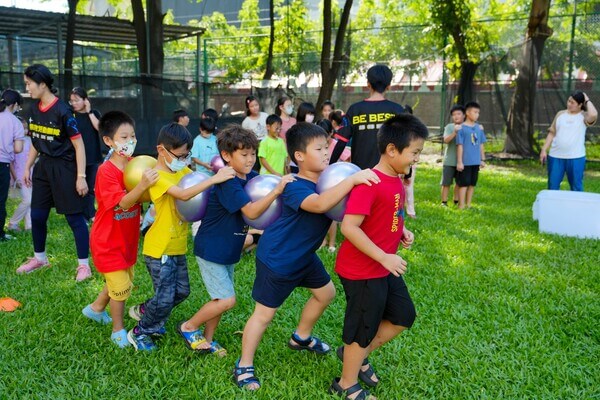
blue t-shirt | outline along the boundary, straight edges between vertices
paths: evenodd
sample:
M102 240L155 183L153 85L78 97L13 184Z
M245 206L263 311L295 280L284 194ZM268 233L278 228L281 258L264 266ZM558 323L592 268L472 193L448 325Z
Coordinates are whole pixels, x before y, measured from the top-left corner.
M480 149L482 144L486 142L486 137L479 124L476 123L474 126L468 126L463 124L461 129L457 133L455 140L456 140L456 145L463 145L463 162L464 166L481 165L481 154Z
M237 263L240 258L248 227L242 217L241 208L252 201L243 189L249 180L258 175L254 170L246 176L246 180L236 177L215 186L210 192L207 210L194 241L194 254L205 260L224 265L231 265Z
M265 230L258 245L257 252L257 258L272 271L283 276L289 276L301 270L306 264L311 262L313 256L321 244L332 221L323 214L316 214L302 210L300 206L305 199L316 192L316 184L308 180L296 176L296 180L287 184L281 196L283 207L282 216Z
M203 162L209 163L214 156L219 154L216 137L213 133L208 138L204 138L200 133L193 141L193 146L191 150L191 156L198 159ZM205 173L210 175L214 175L214 171L206 169L204 166L196 165L196 171Z

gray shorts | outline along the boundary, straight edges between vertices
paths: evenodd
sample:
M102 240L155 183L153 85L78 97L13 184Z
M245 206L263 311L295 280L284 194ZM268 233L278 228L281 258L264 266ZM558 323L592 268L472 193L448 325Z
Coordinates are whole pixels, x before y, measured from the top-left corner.
M448 186L452 185L454 178L455 180L456 172L456 166L451 166L443 165L443 169L441 183L439 183L443 186Z
M227 299L235 296L233 277L234 269L234 265L225 265L212 262L196 257L200 272L206 288L212 300L219 299Z

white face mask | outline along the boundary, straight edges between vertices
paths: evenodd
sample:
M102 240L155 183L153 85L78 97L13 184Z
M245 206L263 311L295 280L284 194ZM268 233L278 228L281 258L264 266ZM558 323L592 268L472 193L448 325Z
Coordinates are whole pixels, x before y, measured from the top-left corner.
M286 114L291 115L293 113L294 109L292 105L290 105L286 107L285 106L284 110Z
M312 123L314 120L314 115L311 114L307 114L305 118L305 122Z
M135 139L122 143L120 143L115 141L116 148L114 150L116 153L122 156L126 157L130 157L133 155L137 142Z

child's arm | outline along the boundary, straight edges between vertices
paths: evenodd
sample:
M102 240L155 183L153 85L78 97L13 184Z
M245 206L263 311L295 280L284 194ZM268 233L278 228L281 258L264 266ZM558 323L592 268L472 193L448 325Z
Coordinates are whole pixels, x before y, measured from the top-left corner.
M152 186L158 181L159 177L157 170L148 168L143 173L140 181L132 190L122 197L118 205L121 209L127 210L133 206L136 203L146 190Z
M260 163L268 172L274 175L278 176L282 176L281 174L277 172L272 168L268 162L265 157L259 157Z
M176 199L186 201L200 193L208 189L215 184L217 184L226 181L235 177L235 170L231 167L226 166L220 169L216 174L205 180L191 187L184 189L176 185L172 186L165 192Z
M262 215L271 204L283 191L287 183L294 181L295 179L293 175L284 175L281 179L278 185L270 192L262 198L256 201L247 203L244 207L240 208L243 215L250 219L255 219Z
M37 157L38 153L34 146L32 145L31 144L23 175L23 182L27 187L31 187L32 186L32 182L30 174L31 168L35 162L35 161Z
M336 205L351 191L353 187L362 184L372 186L372 183L379 183L380 179L371 169L365 169L354 174L349 177L330 189L322 193L318 194L317 193L309 195L301 204L301 208L305 211L318 214L322 214L328 211Z
M447 144L454 140L457 134L458 130L459 130L462 128L462 124L454 124L454 128L451 134L443 137L443 141Z
M457 171L462 171L464 170L463 157L463 145L461 144L457 144L456 148L457 152L457 168L456 166Z
M345 238L353 244L356 248L369 257L378 262L395 276L398 277L406 272L406 261L396 254L390 254L386 253L371 240L360 227L365 217L364 215L348 214L344 216L341 226L341 231Z
M404 248L406 249L410 248L412 244L414 241L414 236L413 232L404 227L403 230L403 234L401 239L401 243Z
M481 158L480 167L483 168L486 166L485 159L485 150L483 142L480 146L480 154Z
M85 174L86 168L86 163L85 150L83 140L81 136L71 139L75 152L76 161L77 169L76 190L79 195L83 196L87 194L89 189L87 183Z
M192 157L192 161L196 164L201 166L207 169L212 169L212 166L208 163L206 163L202 161L198 158L194 157Z

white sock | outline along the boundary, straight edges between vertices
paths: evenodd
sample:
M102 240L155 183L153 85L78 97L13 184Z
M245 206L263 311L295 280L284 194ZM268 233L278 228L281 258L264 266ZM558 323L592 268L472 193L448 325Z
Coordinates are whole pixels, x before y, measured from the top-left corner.
M46 261L47 263L48 259L45 251L43 252L34 252L34 257L38 260L45 263Z
M86 258L84 259L78 259L78 265L84 265L89 266L89 262L88 260L90 259Z

